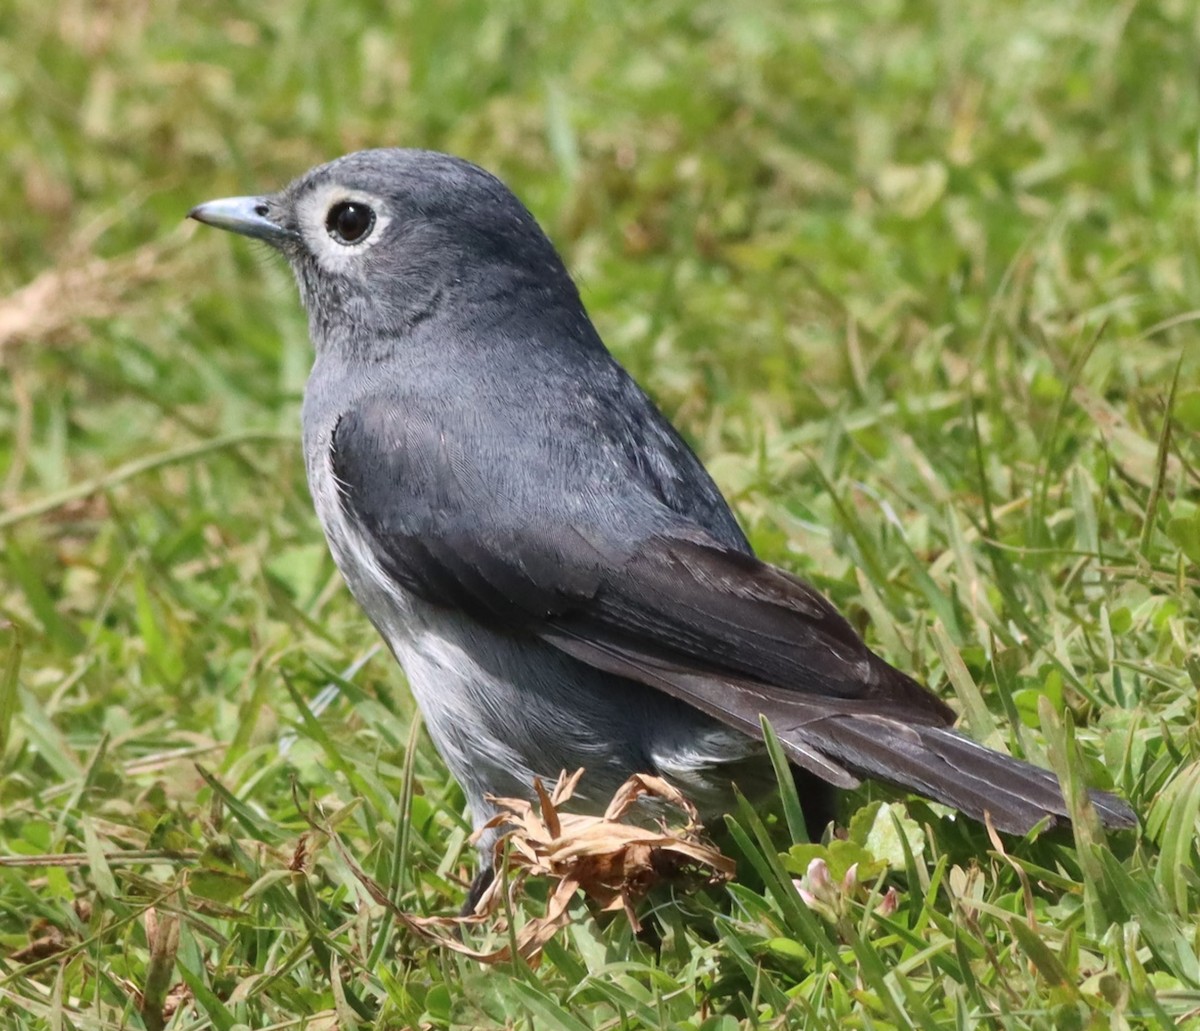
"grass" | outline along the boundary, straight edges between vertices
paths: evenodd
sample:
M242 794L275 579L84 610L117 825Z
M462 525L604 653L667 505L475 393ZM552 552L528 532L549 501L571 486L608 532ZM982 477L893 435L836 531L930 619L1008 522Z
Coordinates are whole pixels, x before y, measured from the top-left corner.
M214 1028L371 1027L673 1028L1200 1027L1198 941L1200 414L1197 14L1189 2L719 3L661 0L623 6L527 2L135 4L17 0L0 8L0 210L0 619L0 1029ZM779 829L748 809L729 816L741 876L729 888L657 903L661 950L583 908L539 964L486 968L415 938L352 875L349 854L407 914L453 911L472 869L461 796L421 731L400 676L339 582L310 511L297 443L298 404L309 358L304 321L284 267L244 242L180 224L193 202L278 185L321 159L380 143L456 151L498 171L528 203L564 251L604 337L704 455L762 555L817 582L887 656L960 705L970 734L1131 798L1143 827L1106 840L1084 820L1072 834L1006 842L922 802L867 790L846 800L847 842L779 851ZM823 858L835 880L810 910L792 882ZM312 700L329 684L341 692L323 712ZM835 886L856 859L859 888Z

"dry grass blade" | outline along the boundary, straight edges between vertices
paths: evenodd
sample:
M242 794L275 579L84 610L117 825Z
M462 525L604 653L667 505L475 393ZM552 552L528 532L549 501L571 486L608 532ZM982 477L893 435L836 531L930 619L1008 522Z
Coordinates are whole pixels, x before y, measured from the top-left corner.
M33 341L58 342L71 339L86 331L85 320L110 318L122 309L124 301L139 288L166 276L174 266L167 258L168 248L158 242L142 246L128 254L109 259L94 257L77 264L47 269L25 285L0 300L0 355L9 347Z

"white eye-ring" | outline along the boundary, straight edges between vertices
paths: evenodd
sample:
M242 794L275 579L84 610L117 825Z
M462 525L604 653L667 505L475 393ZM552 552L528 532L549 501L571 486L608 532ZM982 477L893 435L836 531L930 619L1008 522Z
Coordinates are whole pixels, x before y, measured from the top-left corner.
M356 267L363 253L379 242L391 221L388 200L374 193L332 182L323 184L300 198L297 204L297 219L308 250L324 270L334 274L347 274Z

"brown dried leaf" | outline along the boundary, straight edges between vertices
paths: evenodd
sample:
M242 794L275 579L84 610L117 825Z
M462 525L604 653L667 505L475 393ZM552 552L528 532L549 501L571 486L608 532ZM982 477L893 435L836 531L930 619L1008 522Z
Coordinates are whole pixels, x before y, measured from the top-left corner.
M558 881L543 916L531 919L515 934L517 953L527 962L535 966L546 943L570 921L569 904L579 889L604 911L624 909L635 929L639 927L633 905L657 884L686 877L695 883L714 883L731 878L736 864L699 838L700 827L694 807L673 787L659 777L635 774L617 791L602 817L561 812L561 807L571 799L584 770L561 775L551 792L535 780L538 806L523 798L493 798L498 814L476 833L475 840L488 828L508 828L496 844L495 865L508 864L481 899L474 915L459 917L415 917L400 910L374 880L367 875L328 828L322 828L373 901L389 910L402 924L425 939L489 965L511 959L509 944L491 951L474 949L459 938L463 927L483 925L500 910L501 893L507 888L511 902L529 876L544 876ZM688 820L679 832L620 822L641 799L682 809ZM494 930L503 934L506 925L497 920Z
M25 964L39 961L58 954L65 950L68 945L66 938L58 928L52 926L47 929L47 933L33 939L29 945L10 954L9 960L16 964Z
M572 797L583 771L568 776L564 773L548 796L541 782L534 782L540 805L537 809L525 798L493 798L500 812L483 829L500 827L509 829L496 845L495 861L502 862L506 843L510 886L515 890L530 875L559 880L545 916L530 921L517 936L518 949L527 960L532 959L559 928L568 922L567 907L578 889L605 911L624 908L634 928L638 927L633 904L658 883L688 875L709 882L727 879L734 874L734 862L698 838L700 827L696 811L678 790L660 778L642 774L633 776L618 789L602 817L560 812L560 807ZM642 799L679 808L687 815L687 824L678 832L621 822ZM479 914L495 913L503 880L498 877L477 907Z

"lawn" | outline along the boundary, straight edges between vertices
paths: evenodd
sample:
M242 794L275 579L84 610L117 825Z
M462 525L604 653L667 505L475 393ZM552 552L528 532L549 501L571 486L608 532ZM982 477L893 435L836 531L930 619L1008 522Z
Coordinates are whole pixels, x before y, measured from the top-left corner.
M1200 1028L1200 710L1200 250L1200 9L1188 0L1023 2L483 2L12 0L0 6L0 971L0 1029L529 1028ZM484 965L421 937L405 918L456 911L474 867L462 797L424 734L401 675L342 585L323 544L304 484L297 415L311 350L288 269L263 247L182 222L197 201L275 188L319 161L372 145L419 145L467 156L509 181L562 250L604 339L703 455L761 555L817 583L885 656L953 702L972 736L1131 799L1142 826L1107 838L1088 820L1032 840L1004 839L925 801L867 787L843 800L844 841L790 845L785 816L742 808L719 830L739 872L730 885L655 894L642 908L658 942L575 900L570 922L535 960ZM544 909L548 886L536 881L512 909L513 932ZM502 948L510 933L495 922L466 934L478 949ZM804 876L813 858L826 861L831 885Z

